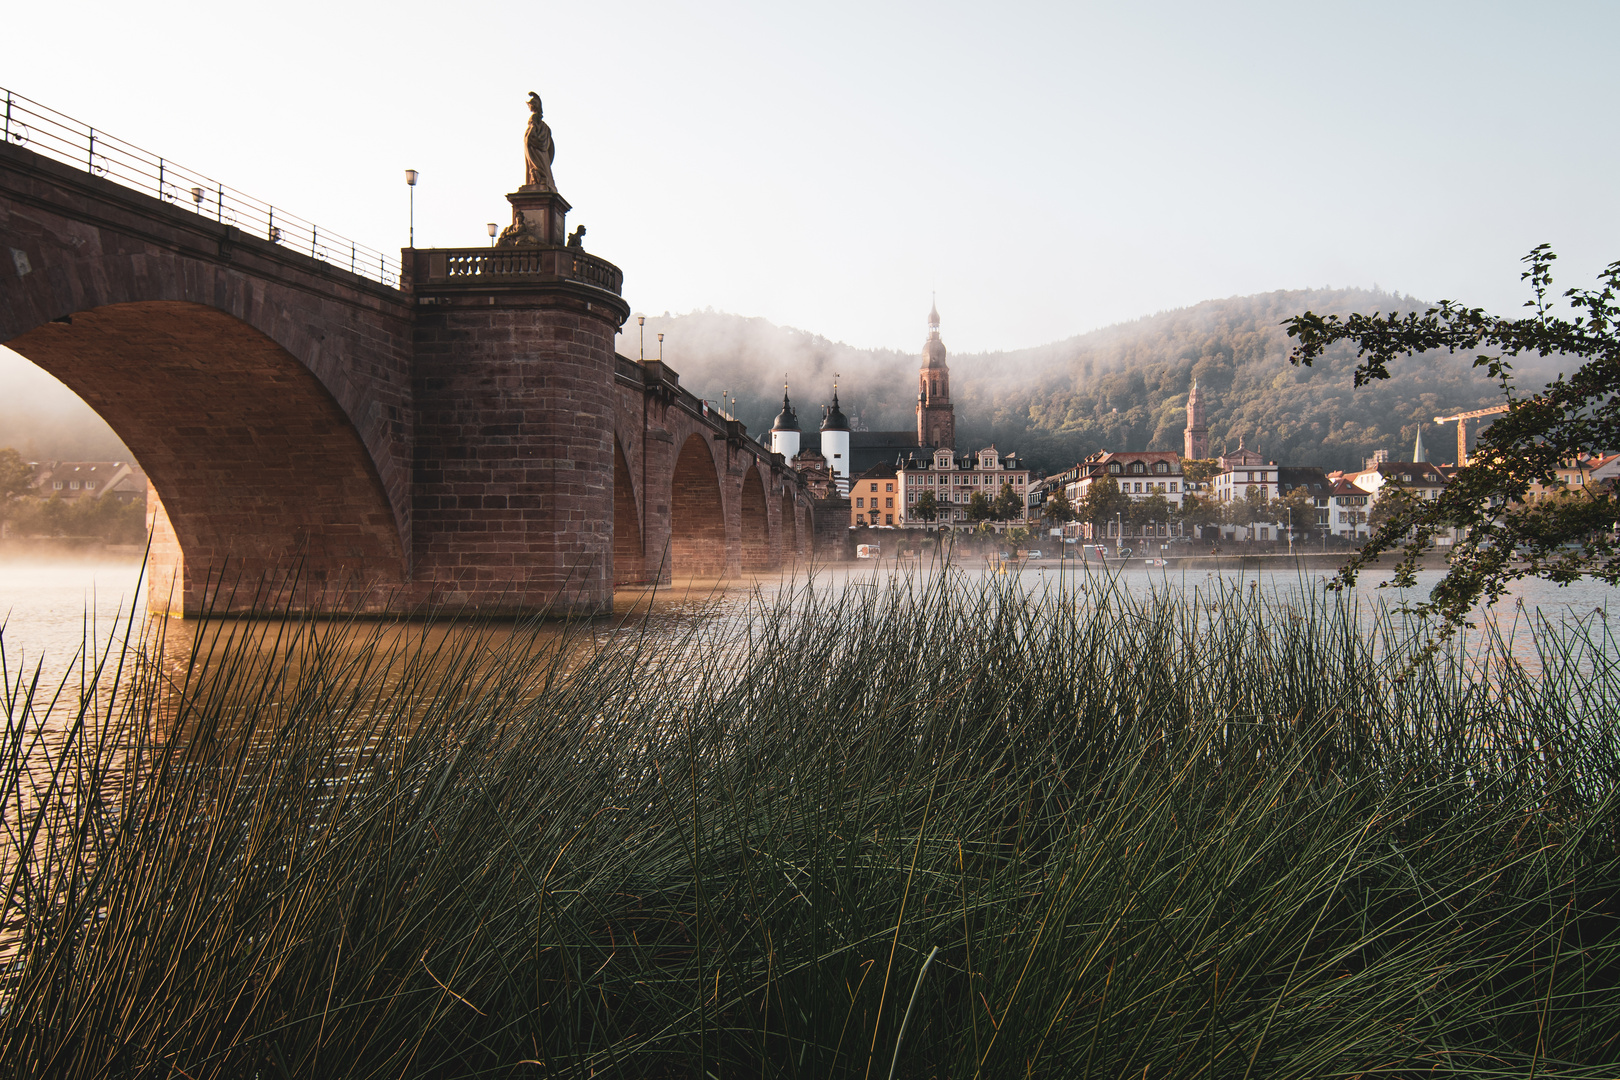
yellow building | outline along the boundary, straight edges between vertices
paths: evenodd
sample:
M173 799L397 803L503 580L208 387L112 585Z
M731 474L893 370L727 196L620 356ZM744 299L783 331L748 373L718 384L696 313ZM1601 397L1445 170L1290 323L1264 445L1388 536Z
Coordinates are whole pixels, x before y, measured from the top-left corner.
M896 469L893 465L879 465L867 470L850 483L851 526L896 526L899 514Z

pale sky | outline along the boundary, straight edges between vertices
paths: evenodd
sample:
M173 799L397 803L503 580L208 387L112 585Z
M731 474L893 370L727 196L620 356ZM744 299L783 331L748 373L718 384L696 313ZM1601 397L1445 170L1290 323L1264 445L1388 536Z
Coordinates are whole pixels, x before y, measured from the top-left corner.
M421 170L415 214L418 246L487 244L484 223L511 217L502 195L519 185L526 92L539 91L558 146L555 175L591 250L623 268L628 302L649 314L712 307L792 325L857 345L917 349L934 290L953 352L1029 346L1209 298L1284 288L1361 284L1513 312L1524 298L1517 259L1542 240L1559 251L1557 285L1585 284L1620 253L1620 123L1612 94L1620 48L1620 2L883 4L465 3L94 4L65 1L10 5L0 85L379 249L403 246L407 230L406 167Z

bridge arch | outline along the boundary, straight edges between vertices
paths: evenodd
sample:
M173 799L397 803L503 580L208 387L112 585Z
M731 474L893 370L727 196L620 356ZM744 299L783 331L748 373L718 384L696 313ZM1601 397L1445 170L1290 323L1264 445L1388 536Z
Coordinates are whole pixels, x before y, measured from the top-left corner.
M142 463L171 518L188 562L180 604L197 611L212 560L228 550L237 570L296 562L306 572L305 585L349 575L401 584L411 571L413 463L412 310L407 296L304 253L13 147L0 147L0 248L9 249L0 314L0 341L59 378L105 417ZM320 520L301 511L315 498L334 500L344 519ZM281 483L304 491L299 498L274 493ZM202 457L168 460L181 447ZM308 403L311 411L293 416L293 403Z
M207 583L249 594L265 574L277 580L296 568L301 576L301 600L363 604L374 586L403 584L407 568L402 532L375 463L347 415L319 378L277 343L234 316L205 305L161 300L113 304L76 312L11 338L7 345L63 382L102 416L138 459L161 503L184 569L170 591L162 577L181 570L155 560L151 599L194 614L216 600Z
M702 431L689 435L682 444L672 475L670 507L670 573L675 577L716 578L723 577L726 569L726 521L719 477L709 440Z
M613 543L614 585L627 585L645 583L648 579L644 539L639 504L631 472L621 439L615 433L614 442Z
M782 562L783 566L790 566L797 562L802 554L801 535L796 503L791 491L784 487L780 500L779 527Z
M741 484L739 506L740 515L741 567L744 573L760 573L775 570L778 564L776 554L773 550L766 488L764 479L755 464L750 463L744 473Z

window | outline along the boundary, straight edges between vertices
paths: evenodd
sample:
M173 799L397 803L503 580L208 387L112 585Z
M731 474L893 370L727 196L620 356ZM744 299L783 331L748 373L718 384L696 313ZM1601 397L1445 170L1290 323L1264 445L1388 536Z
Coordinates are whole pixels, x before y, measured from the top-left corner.
M872 482L870 488L871 492L876 492L878 489L876 482Z
M64 485L62 481L54 481L52 487L53 485L53 490L62 490Z
M894 492L894 485L891 481L890 483L886 483L885 488L886 492Z
M1154 468L1154 472L1158 474L1168 474L1169 470L1169 466L1168 463L1162 461L1155 464Z
M1117 475L1121 473L1121 467L1119 463L1109 463L1108 470L1111 475Z
M864 497L857 496L856 500L856 504L857 508L864 508Z
M885 504L886 508L892 508L894 504L894 501L892 497L885 497Z
M1171 493L1175 493L1178 491L1178 487L1177 482L1172 481L1169 485L1169 490Z
M70 490L80 490L80 482L76 480L70 482Z
M90 480L91 481L86 481L84 485L86 490L91 490L95 489L96 485L96 481Z
M894 522L894 515L891 513L885 515L885 524L892 525Z

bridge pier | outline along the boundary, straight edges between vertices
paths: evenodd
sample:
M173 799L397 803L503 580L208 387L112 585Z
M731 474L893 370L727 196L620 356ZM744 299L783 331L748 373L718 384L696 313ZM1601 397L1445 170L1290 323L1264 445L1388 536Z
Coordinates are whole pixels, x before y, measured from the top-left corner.
M439 603L491 612L604 610L612 603L614 490L613 403L614 334L629 310L619 299L565 278L497 282L453 279L434 273L443 252L409 252L415 272L412 288L417 304L413 390L417 405L413 479L413 590Z

